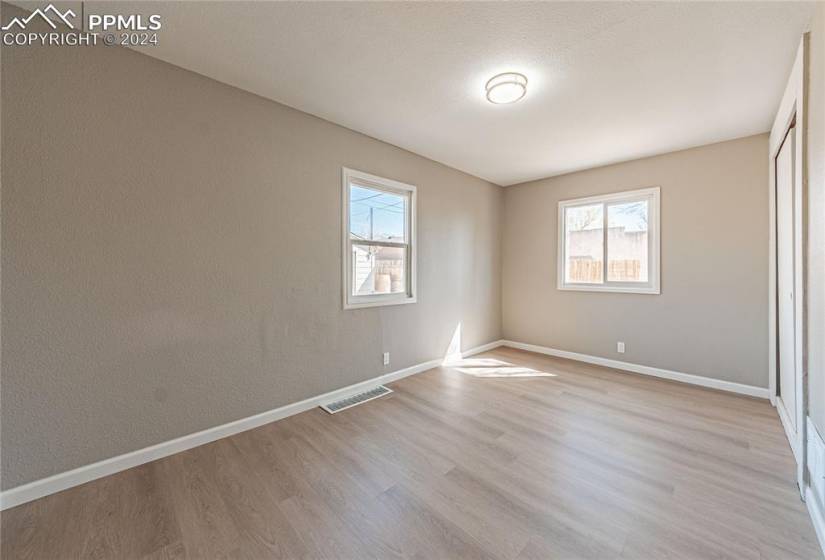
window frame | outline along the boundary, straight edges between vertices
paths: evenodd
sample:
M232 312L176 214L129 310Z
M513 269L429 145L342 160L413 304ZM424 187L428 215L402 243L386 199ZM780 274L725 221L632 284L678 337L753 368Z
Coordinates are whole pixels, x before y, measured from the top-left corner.
M563 291L605 292L660 295L660 265L660 224L660 186L640 189L559 201L558 206L557 288ZM618 204L641 201L648 200L648 281L643 283L611 281L607 280L609 256L608 235L608 207ZM567 283L565 269L567 257L566 252L566 209L581 206L593 205L601 203L603 208L603 265L602 276L603 280L601 284Z
M345 167L342 167L342 266L343 304L344 310L417 303L417 246L416 237L417 231L416 222L417 190L416 186ZM367 188L393 194L405 196L409 202L407 206L405 220L405 236L407 243L366 240L358 240L356 244L406 248L406 292L393 294L352 295L353 276L352 245L350 217L350 187L352 183Z

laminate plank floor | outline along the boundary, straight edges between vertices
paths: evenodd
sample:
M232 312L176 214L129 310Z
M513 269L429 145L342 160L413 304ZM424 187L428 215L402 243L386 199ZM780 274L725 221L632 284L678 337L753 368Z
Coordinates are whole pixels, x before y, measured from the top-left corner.
M0 514L3 559L96 558L316 558L367 559L371 558L612 559L809 559L822 557L809 516L796 490L794 461L775 410L764 401L507 348L499 349L392 383L393 394L334 415L316 409L13 508Z

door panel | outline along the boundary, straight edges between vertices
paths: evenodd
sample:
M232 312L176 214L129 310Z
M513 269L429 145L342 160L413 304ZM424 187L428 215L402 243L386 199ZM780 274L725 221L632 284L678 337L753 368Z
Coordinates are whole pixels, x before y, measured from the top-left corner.
M795 433L797 429L796 422L797 395L795 365L795 316L794 293L794 165L795 161L794 146L795 133L793 126L786 137L776 158L777 261L778 375L778 404L784 408L786 428Z

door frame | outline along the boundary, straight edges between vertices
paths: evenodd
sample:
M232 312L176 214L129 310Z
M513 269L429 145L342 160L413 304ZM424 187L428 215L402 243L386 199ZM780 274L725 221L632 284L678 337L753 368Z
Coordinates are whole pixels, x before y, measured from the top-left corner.
M789 436L789 440L797 465L797 482L804 501L806 453L807 377L804 358L806 349L804 275L806 216L804 212L807 180L805 164L805 65L807 54L807 33L800 42L793 67L770 133L769 148L769 279L768 286L769 304L768 361L770 401L776 408L777 384L777 317L776 178L775 160L791 125L795 120L795 140L793 197L794 231L794 308L796 399L796 437ZM786 419L780 414L780 418L787 433Z

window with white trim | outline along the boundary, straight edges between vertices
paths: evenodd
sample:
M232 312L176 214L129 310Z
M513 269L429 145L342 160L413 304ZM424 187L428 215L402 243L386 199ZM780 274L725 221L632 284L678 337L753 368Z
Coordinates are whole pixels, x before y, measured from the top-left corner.
M345 309L411 303L416 302L416 274L415 219L416 187L351 169L343 168L343 269L344 305Z
M558 289L565 290L620 292L654 294L660 294L660 188L654 187L644 189L563 201L558 203Z

